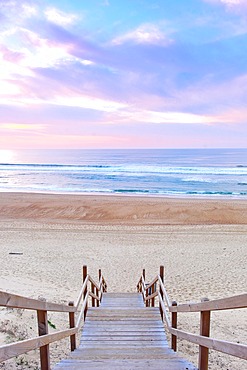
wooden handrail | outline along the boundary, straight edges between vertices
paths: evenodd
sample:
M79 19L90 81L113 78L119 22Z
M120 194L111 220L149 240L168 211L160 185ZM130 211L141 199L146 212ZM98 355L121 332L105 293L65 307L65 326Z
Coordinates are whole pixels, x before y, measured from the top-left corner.
M88 276L89 281L93 284L95 288L100 289L100 286L95 282L91 276Z
M86 317L84 315L85 309L87 305L89 294L89 292L87 292L85 297L83 301L82 308L81 308L79 316L76 323L76 327L79 328L82 320L83 319Z
M145 290L147 290L153 286L158 280L158 275L150 282L152 283L147 283L149 284L145 286Z
M49 360L49 344L67 337L70 337L71 341L71 351L76 348L75 334L79 331L81 325L81 321L85 320L89 297L91 297L99 302L102 298L103 293L106 291L107 285L102 275L98 284L94 281L90 275L86 274L75 305L71 301L68 306L61 304L45 302L0 291L0 306L12 308L18 308L34 310L38 311L38 322L43 331L40 331L40 336L38 337L8 344L0 347L0 362L4 361L11 358L28 352L35 349L40 348L41 354L41 370L50 369ZM69 322L71 328L50 334L47 333L47 311L64 312L69 313ZM77 321L74 327L74 315L77 311L82 301L82 304ZM87 287L89 281L96 290L96 295L94 292L90 292ZM85 265L83 268L84 274L87 270Z
M144 298L145 301L150 300L156 297L157 295L158 297L158 292L157 291L149 295Z
M247 294L244 294L240 295L230 297L203 302L195 303L182 304L175 307L170 306L169 309L172 312L191 312L212 311L222 310L235 309L246 308L247 304Z
M172 306L168 295L164 286L164 283L162 281L160 276L158 276L159 283L162 291L165 298L166 303L169 309L169 311Z
M60 340L77 333L79 328L75 328L64 330L34 338L8 344L0 347L0 362L6 361L11 358L41 347L54 342Z
M212 301L205 299L201 302L197 303L190 303L177 305L177 302L171 302L165 288L163 280L160 275L154 278L150 284L146 285L145 280L145 269L140 278L137 285L137 290L142 293L144 302L148 302L158 296L162 320L165 322L167 329L172 336L172 349L177 350L177 342L176 338L184 339L188 341L199 345L199 370L208 370L208 349L211 349L244 359L247 359L247 345L220 340L209 337L210 321L210 312L220 310L239 309L247 307L247 294L243 294L231 297L212 300ZM177 329L177 312L201 312L201 330L200 335L194 334ZM151 288L158 280L159 284L161 290L146 296L147 290ZM164 268L165 267L161 266L160 270L163 276ZM172 316L172 322L169 317L169 312Z
M63 304L52 303L25 297L13 294L6 292L0 291L0 306L11 308L17 308L33 310L41 310L45 311L62 312L76 312L76 307L67 306Z
M83 283L83 284L78 297L75 305L76 309L77 310L81 301L83 294L87 286L88 281L89 277L87 276Z
M161 305L162 309L165 319L168 330L170 331L171 327L171 323L168 315L166 309L165 304L159 292L158 293L159 301Z
M89 291L89 296L93 298L98 301L100 301L100 298L96 295L90 292Z
M169 331L173 334L177 336L178 338L187 340L188 341L202 346L205 347L237 357L247 360L247 346L243 344L235 343L227 341L210 338L186 332L183 331L178 329L170 328Z

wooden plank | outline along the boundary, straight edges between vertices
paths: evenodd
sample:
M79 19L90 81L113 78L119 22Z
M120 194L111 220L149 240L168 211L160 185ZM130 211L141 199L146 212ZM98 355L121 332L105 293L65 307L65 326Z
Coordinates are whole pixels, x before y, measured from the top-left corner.
M162 320L164 320L165 318L167 328L168 328L169 331L171 327L170 319L167 314L165 305L160 293L160 292L158 293L159 299L161 312L163 313L162 316Z
M38 328L39 335L42 336L48 334L48 326L47 311L42 311L38 310L37 312ZM49 344L40 347L40 358L41 368L42 370L46 369L50 369L50 359L49 348Z
M171 303L168 295L164 286L163 281L159 275L159 280L161 291L160 293L163 293L161 294L162 298L162 301L164 296L165 300L165 301L167 305L170 309L171 305Z
M247 360L247 345L241 344L210 338L205 337L189 333L182 331L182 330L170 328L169 331L173 334L177 335L178 338L187 340L188 341L208 348L234 356Z
M56 366L55 369L59 369L63 368L72 370L87 369L104 369L111 370L122 369L127 370L134 369L141 370L149 368L155 370L191 370L196 370L195 366L181 359L173 359L162 360L148 359L141 360L141 359L136 360L132 359L112 360L114 359L86 360L65 360L61 362L61 364Z
M155 334L149 335L132 335L134 334L126 335L128 334L122 335L124 334L116 335L112 335L112 333L108 335L92 335L94 334L88 335L83 335L83 341L97 341L101 342L106 341L121 341L121 340L125 341L129 340L130 341L162 341L166 340L166 339L165 335L153 335Z
M89 309L87 317L82 334L79 349L74 352L70 360L63 361L54 369L68 369L72 370L83 369L99 369L103 370L120 369L142 369L151 368L155 370L165 369L174 370L194 369L196 368L178 357L168 346L163 324L160 319L159 308L144 308L142 299L137 295L128 294L128 299L122 294L120 299L118 294L109 300L105 300L107 307L103 305L98 309ZM134 307L130 304L134 302Z
M71 358L79 358L83 359L92 358L92 359L99 358L131 358L135 359L142 358L162 358L173 357L177 357L177 353L176 355L170 348L153 348L152 352L148 352L145 348L139 349L141 348L128 348L121 347L117 348L78 348L75 352L71 354Z
M201 311L200 316L200 335L203 336L209 337L210 333L210 311ZM199 355L198 366L200 370L208 370L208 364L209 350L208 348L203 346L199 346ZM208 301L208 298L204 298L203 301L204 302ZM176 314L178 313L174 313L172 314Z
M155 347L156 348L168 348L168 344L165 344L163 341L158 343L154 343L152 342L148 343L144 341L121 341L117 342L115 341L114 343L110 341L108 342L101 343L89 342L87 341L80 344L80 348L113 348L124 347L124 346L128 348L141 348L145 347L148 351L149 347L151 349Z
M149 283L148 284L145 288L145 290L147 290L158 281L158 275Z
M71 351L74 351L76 348L76 336L75 334L71 336L70 337L70 343ZM75 326L75 317L74 313L69 313L69 326L70 328L74 328ZM74 306L74 302L72 301L70 302L69 303L70 306Z
M93 301L92 305L93 305L94 308L94 300L98 300L99 301L100 300L98 296L91 292L89 292L89 296L92 297Z
M79 317L78 318L76 323L76 327L79 328L81 324L82 319L85 320L85 312L87 305L88 300L89 292L87 292L82 305Z
M91 276L89 274L89 281L93 284L95 288L100 289L99 285L95 282Z
M209 301L206 302L192 303L178 305L177 307L170 307L169 311L174 312L192 312L209 311L224 310L242 308L247 308L247 294L244 294L240 295L226 298Z
M6 361L6 360L11 358L41 347L51 343L62 339L77 333L78 329L76 328L72 328L74 329L69 329L50 334L45 335L31 339L24 340L19 342L8 344L1 347L0 348L0 362Z
M98 327L83 328L83 334L84 336L88 334L88 333L92 333L92 328L93 330L94 335L97 335L103 333L133 333L133 334L137 333L141 334L142 333L149 335L157 333L164 333L164 329L162 327L157 329L158 328L153 327L149 328L145 327L137 328L136 329L131 326L125 327L118 327L118 328L114 326L115 327L102 327L98 328Z
M75 304L76 309L78 309L80 303L82 298L83 295L84 297L84 292L87 286L88 280L88 276L87 276L84 281L81 289L79 295Z
M51 311L58 312L76 312L76 307L67 306L63 304L52 303L44 301L29 298L13 294L7 293L9 292L0 291L0 306L12 308L17 308L35 310Z
M131 326L135 325L144 326L151 327L149 326L156 327L160 327L164 328L163 323L158 320L148 320L148 321L142 318L141 318L137 320L132 320L131 322L127 320L123 321L123 320L116 319L118 320L110 320L99 322L101 320L86 320L85 325L103 326L110 325L115 326L119 325L124 326Z

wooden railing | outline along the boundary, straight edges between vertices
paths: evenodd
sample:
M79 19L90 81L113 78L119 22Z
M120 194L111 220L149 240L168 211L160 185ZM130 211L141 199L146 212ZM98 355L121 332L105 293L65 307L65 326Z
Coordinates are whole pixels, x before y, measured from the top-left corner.
M174 301L171 302L166 291L164 283L164 266L160 266L160 274L155 277L148 285L145 280L145 271L144 269L137 286L138 292L142 293L144 302L147 307L155 307L155 298L158 297L159 306L162 319L168 331L171 335L171 348L175 351L177 351L177 338L183 339L196 344L199 345L199 355L198 366L199 370L208 370L208 357L209 349L211 349L247 360L247 345L210 338L210 315L211 311L245 308L247 307L247 294L244 294L227 298L220 299L209 301L206 297L199 303L178 304ZM177 329L177 316L178 312L200 312L200 335L190 333Z
M50 370L49 344L67 337L70 337L70 343L71 351L76 350L76 335L82 326L82 322L84 322L86 317L89 301L89 297L91 297L92 307L99 307L103 293L107 291L107 284L99 269L99 281L97 284L87 272L87 266L83 266L83 284L76 302L76 303L70 301L68 305L46 302L12 294L6 292L0 291L0 306L11 308L18 308L38 311L37 312L39 338L37 337L5 345L0 347L0 363L14 357L38 348L40 348L40 356L41 370ZM70 329L59 331L49 334L48 331L48 324L47 313L48 311L69 313L69 325ZM78 310L79 315L75 323L75 314Z

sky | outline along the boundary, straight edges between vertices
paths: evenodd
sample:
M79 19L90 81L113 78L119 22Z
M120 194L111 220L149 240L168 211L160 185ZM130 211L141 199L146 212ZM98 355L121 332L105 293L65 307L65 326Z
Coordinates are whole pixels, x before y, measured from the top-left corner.
M247 0L68 0L0 0L0 150L62 148L68 149L109 148L247 148Z

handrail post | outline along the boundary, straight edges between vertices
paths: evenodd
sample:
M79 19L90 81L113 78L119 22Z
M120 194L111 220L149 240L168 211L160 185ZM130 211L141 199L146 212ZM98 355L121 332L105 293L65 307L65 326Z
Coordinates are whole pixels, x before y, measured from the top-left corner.
M83 267L83 284L86 279L87 277L87 267L85 264ZM84 315L84 322L85 320L88 308L88 301L85 306ZM85 298L87 294L87 286L86 285L84 292L83 297L85 300Z
M69 322L70 328L74 328L75 326L75 313L73 312L69 312ZM70 336L70 341L71 351L74 351L76 348L76 335L74 334ZM74 302L70 301L69 304L69 306L73 306L74 308Z
M103 291L103 281L101 280L102 274L101 270L100 268L98 272L99 278L99 282L100 292L99 290L100 298L100 302L101 302ZM101 286L100 283L100 279L101 281Z
M99 299L99 290L96 286L96 294ZM96 303L97 307L99 307L99 300L97 300Z
M176 353L177 349L177 336L173 334L171 336L171 347ZM178 329L177 328L177 312L172 312L172 328ZM177 306L177 302L175 301L173 301L172 304L172 306Z
M152 302L151 306L154 307L155 307L155 297L152 298ZM152 294L155 293L155 284L156 284L155 282L152 286Z
M164 282L164 266L160 266L160 277L163 284ZM164 318L162 308L160 303L159 305L160 312L161 316L163 322L164 320ZM161 296L161 297L163 301L163 292L161 288L161 285L159 291L159 292Z
M201 311L200 320L200 335L204 336L209 337L210 333L210 311ZM209 350L208 348L203 346L199 346L199 365L198 363L199 370L208 370L208 358ZM205 302L210 300L207 298L203 298L200 302Z
M94 295L95 291L95 287L93 283L91 281L91 291ZM92 297L92 307L95 307L95 299L96 298Z
M145 296L148 297L148 288L147 290L145 285ZM149 307L150 300L146 300L146 307Z
M48 334L48 326L47 311L39 310L37 310L38 330L39 336L45 335ZM41 347L40 348L40 354L41 370L50 370L50 361L49 348L49 344Z
M142 273L144 280L144 295L143 299L144 298L148 296L148 290L147 292L145 282L146 276L145 269L143 269L143 273ZM144 299L145 305L147 308L149 304L149 301L147 300L145 301Z

